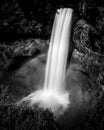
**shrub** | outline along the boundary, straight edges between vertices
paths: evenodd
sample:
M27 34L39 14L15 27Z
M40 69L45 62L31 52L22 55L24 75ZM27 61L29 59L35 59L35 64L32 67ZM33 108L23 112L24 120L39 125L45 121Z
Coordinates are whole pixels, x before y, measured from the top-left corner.
M22 108L16 108L16 107L12 105L6 106L7 105L3 105L1 106L0 107L0 129L5 130L3 129L8 130L56 130L56 129L58 130L58 126L56 122L55 123L55 118L53 114L48 110L38 109L40 108L28 109L27 107L27 109L20 107Z
M9 85L1 84L0 87L0 129L3 130L55 130L59 128L58 124L55 120L55 116L54 115L51 111L47 109L45 110L36 106L33 107L35 108L29 108L25 106L27 105L22 105L18 107L15 104L16 100L15 98L9 90L10 90Z

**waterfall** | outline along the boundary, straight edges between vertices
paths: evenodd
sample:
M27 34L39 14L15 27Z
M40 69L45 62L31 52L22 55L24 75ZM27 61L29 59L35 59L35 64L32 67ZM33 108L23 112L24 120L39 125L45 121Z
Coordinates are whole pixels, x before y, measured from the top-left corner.
M64 87L65 75L67 61L68 47L69 49L70 39L71 22L72 14L72 9L68 9L66 8L64 9L59 9L56 14L53 26L52 34L51 37L49 50L48 55L47 61L46 70L45 80L44 89L49 90L61 91L63 88Z
M40 106L38 107L43 107L44 109L49 108L56 114L60 107L63 109L64 109L68 107L70 103L69 98L69 91L68 93L65 89L65 78L67 59L68 52L70 45L70 34L71 30L72 14L73 10L69 8L63 8L65 9L61 9L57 10L57 12L54 21L50 43L47 59L46 69L45 76L45 80L43 88L36 91L32 93L26 97L22 99L19 103L25 101L29 101L29 106L34 106L32 105L37 104Z

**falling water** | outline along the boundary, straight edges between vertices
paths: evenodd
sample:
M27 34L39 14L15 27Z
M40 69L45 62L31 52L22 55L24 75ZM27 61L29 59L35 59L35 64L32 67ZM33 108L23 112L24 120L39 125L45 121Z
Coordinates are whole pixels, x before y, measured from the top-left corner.
M41 107L46 108L51 108L52 111L55 112L61 107L63 109L64 109L70 104L69 97L69 93L65 91L65 76L67 60L67 57L70 44L70 34L71 28L72 14L73 10L69 8L65 8L63 9L59 9L56 14L53 26L53 28L50 43L48 54L46 69L44 86L43 89L37 91L22 99L21 102L25 101L29 101L30 103L29 105L31 106L35 104L37 104Z
M62 90L64 86L65 76L66 65L68 50L69 42L70 38L71 22L72 13L72 9L60 9L56 14L53 26L52 35L51 37L49 50L48 55L46 70L45 82L44 89L49 90L60 91Z

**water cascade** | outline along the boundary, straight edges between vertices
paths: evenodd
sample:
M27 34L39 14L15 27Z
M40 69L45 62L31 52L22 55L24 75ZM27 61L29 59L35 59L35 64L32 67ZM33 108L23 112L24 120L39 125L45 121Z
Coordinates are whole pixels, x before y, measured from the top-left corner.
M72 18L72 14L73 10L69 8L63 8L65 9L61 9L57 10L57 12L54 21L50 43L47 60L46 68L44 85L42 89L40 91L40 89L32 93L26 97L22 99L19 103L22 102L27 101L29 102L29 106L33 106L34 104L38 104L39 107L43 107L44 109L49 108L55 113L61 108L64 110L66 108L70 105L69 94L70 93L65 90L65 78L67 59L68 52L70 45L70 35Z

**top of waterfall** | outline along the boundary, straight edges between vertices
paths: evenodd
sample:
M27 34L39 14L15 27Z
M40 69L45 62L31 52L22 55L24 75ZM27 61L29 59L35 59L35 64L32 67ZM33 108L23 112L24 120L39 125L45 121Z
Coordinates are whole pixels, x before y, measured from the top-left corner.
M71 8L61 8L56 11L59 13L63 10L70 10L68 11L73 12L73 9Z

